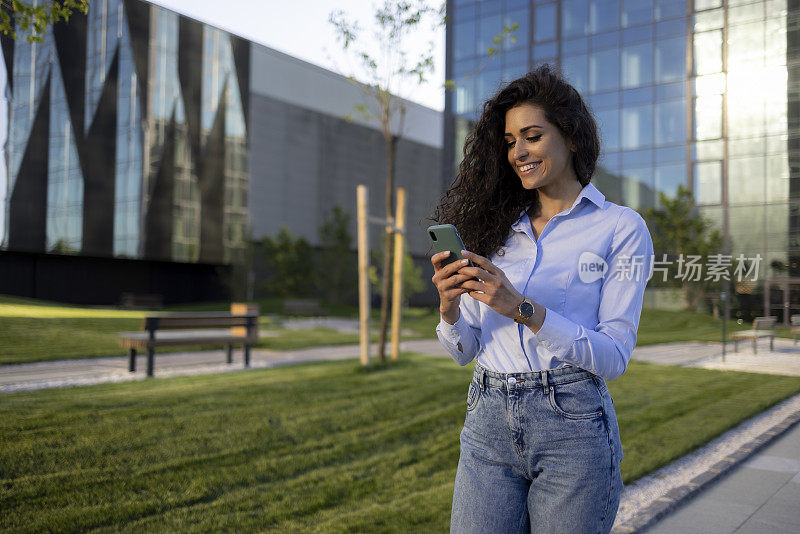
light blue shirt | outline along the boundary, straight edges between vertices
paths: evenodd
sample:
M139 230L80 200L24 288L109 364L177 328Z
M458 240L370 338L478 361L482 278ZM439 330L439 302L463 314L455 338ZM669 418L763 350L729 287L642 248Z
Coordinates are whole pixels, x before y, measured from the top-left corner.
M441 320L436 330L441 343L459 365L465 365L477 357L479 363L488 369L504 373L538 371L569 366L581 367L610 381L624 373L635 345L645 287L653 267L653 245L647 226L639 214L632 209L606 201L604 195L591 183L584 187L570 208L555 215L548 221L537 240L534 236L528 215L523 213L512 229L504 245L489 258L506 276L518 291L546 308L544 323L536 335L529 329L465 294L461 298L459 320L453 325Z

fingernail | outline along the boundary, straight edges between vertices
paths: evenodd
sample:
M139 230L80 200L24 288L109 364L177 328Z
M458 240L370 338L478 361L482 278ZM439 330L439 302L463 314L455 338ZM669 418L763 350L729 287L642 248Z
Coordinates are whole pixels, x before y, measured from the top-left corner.
M450 255L450 251L448 250L449 251L444 251L444 254L445 256L449 256Z
M464 250L462 250L461 253L463 255L468 253L468 251Z
M463 265L464 265L468 264L468 260L464 259L459 262Z

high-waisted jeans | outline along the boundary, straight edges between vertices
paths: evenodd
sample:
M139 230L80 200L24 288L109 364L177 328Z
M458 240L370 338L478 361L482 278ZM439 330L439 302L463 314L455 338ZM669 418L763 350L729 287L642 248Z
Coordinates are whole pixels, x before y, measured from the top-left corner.
M460 437L461 449L455 483L451 519L451 533L608 533L616 516L622 485L619 465L623 455L614 405L603 379L579 368L569 367L546 371L508 374L489 371L476 363L474 376L468 390L466 420Z

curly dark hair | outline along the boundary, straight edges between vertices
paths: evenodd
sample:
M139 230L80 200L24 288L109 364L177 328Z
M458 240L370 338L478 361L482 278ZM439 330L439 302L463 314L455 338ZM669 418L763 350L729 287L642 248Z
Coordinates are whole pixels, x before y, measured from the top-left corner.
M463 157L457 177L440 201L431 218L440 224L449 223L457 227L467 249L487 257L494 253L505 241L513 224L523 209L528 209L531 215L539 209L538 190L525 190L507 159L507 146L504 138L506 111L526 102L543 108L547 121L556 126L569 146L573 146L572 165L581 186L588 185L594 172L600 147L596 122L578 92L551 65L543 64L526 75L507 84L483 105L483 111L475 127L465 140Z

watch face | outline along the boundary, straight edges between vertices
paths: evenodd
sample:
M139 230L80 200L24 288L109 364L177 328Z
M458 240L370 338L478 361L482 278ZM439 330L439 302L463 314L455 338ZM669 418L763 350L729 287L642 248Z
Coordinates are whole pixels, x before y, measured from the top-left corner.
M531 303L525 300L519 307L519 311L521 315L528 318L533 315L534 309Z

